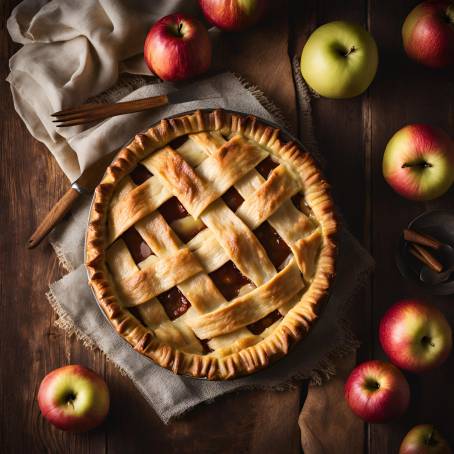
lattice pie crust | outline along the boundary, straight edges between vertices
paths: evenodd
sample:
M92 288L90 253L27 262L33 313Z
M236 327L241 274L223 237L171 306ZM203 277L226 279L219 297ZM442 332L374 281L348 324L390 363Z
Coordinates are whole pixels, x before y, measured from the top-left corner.
M322 302L327 295L335 267L337 225L327 185L311 156L292 142L285 143L280 137L280 131L262 123L256 117L215 110L197 112L162 121L158 125L139 135L119 153L95 191L87 234L86 262L90 284L102 308L114 327L137 351L176 373L212 379L230 379L268 366L270 362L286 354L292 344L302 338L316 319Z

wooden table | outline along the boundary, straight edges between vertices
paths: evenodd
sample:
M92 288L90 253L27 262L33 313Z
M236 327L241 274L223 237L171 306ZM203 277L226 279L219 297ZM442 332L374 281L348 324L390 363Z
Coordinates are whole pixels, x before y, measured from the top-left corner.
M100 353L87 350L81 343L54 327L55 316L44 296L49 283L63 275L49 244L28 252L25 242L34 227L63 192L67 183L61 171L42 145L30 136L14 109L8 86L4 81L8 71L8 58L19 48L9 40L4 24L16 1L2 2L1 57L1 95L0 115L1 165L0 218L2 223L0 265L1 274L0 359L0 450L4 452L127 453L144 452L215 452L300 453L300 435L297 420L307 385L285 392L247 391L223 397L211 404L201 406L174 423L164 427L128 379L120 374ZM402 50L400 31L403 19L418 0L370 0L328 1L307 0L291 2L266 23L247 33L222 37L217 49L216 68L226 67L235 70L260 87L282 110L295 128L299 117L290 64L293 55L299 55L310 31L320 24L337 19L348 19L364 25L372 32L379 46L380 64L376 79L366 94L355 99L340 101L317 99L312 104L319 147L327 160L327 173L337 201L352 231L371 252L376 261L376 271L367 288L357 299L351 311L356 333L362 342L356 361L384 357L377 340L377 325L380 317L393 301L403 296L425 296L422 291L401 278L394 263L395 242L401 229L416 215L429 208L454 207L453 192L432 203L411 203L393 193L382 178L381 161L385 144L395 130L410 122L428 122L443 128L454 135L454 80L452 72L429 70L408 60ZM422 377L409 377L412 389L412 404L405 417L391 424L367 426L348 413L341 425L348 429L339 440L333 435L335 416L321 421L316 410L311 413L313 435L328 453L370 452L379 454L394 453L407 430L416 423L433 422L442 430L454 446L453 416L454 412L454 355L444 366ZM90 434L67 434L54 429L40 416L35 397L40 381L48 371L69 363L81 363L96 370L106 378L112 394L112 407L107 423ZM307 402L320 402L332 409L341 398L342 377L320 389L310 389ZM454 322L454 305L451 298L431 298L450 319ZM276 429L284 417L288 422L286 430ZM346 371L352 367L346 359L339 365Z

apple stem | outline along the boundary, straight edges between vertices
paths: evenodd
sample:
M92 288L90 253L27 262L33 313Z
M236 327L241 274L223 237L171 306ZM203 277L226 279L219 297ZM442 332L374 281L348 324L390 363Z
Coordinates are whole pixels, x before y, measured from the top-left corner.
M181 32L183 25L182 23L179 23L177 29L177 33L178 31L179 36L182 36L182 30Z
M434 431L433 428L427 437L426 440L426 445L429 446L436 446L436 440L434 436Z
M426 345L430 345L431 347L435 347L435 346L431 339L427 336L423 336L422 341L422 343Z
M371 379L367 379L365 384L367 389L371 391L374 391L380 389L380 385L375 379L369 378Z
M356 51L356 49L353 45L344 55L346 57L352 53Z
M451 4L447 9L444 15L444 18L448 24L454 24L454 8Z
M430 163L426 161L422 161L424 162L419 162L414 164L410 163L404 163L401 167L401 168L416 167L427 168L432 167L434 166Z
M74 393L70 392L66 397L66 403L67 405L71 405L74 409L74 401L76 397Z

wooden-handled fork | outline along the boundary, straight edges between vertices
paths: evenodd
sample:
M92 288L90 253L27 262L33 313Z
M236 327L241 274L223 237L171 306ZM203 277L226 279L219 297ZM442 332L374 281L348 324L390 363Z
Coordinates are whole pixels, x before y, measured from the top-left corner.
M194 93L192 89L175 90L167 94L149 97L136 100L109 104L85 104L75 108L65 109L52 114L57 127L64 127L80 125L100 121L115 116L144 111L171 104L177 104L186 102L195 101ZM218 93L210 89L201 97L197 97L197 100L206 99L215 99L220 97Z
M113 104L85 104L75 108L62 110L51 115L56 118L53 120L57 127L66 127L90 123L100 121L110 117L148 110L169 104L171 95L160 95L141 99Z

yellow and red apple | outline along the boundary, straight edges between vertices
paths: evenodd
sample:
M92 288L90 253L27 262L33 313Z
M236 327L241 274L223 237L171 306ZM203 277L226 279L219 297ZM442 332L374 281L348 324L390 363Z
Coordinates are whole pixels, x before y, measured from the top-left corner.
M350 98L361 94L369 87L375 76L378 64L378 53L376 44L372 36L362 27L356 24L344 21L335 21L323 25L315 30L310 36L303 49L301 57L301 73L308 85L316 92L322 96L329 98Z
M429 200L439 197L449 189L454 181L454 143L444 131L425 124L411 124L401 129L394 134L386 146L383 158L383 174L389 185L398 193L404 197L414 200Z
M147 35L144 46L144 58L150 70L163 80L170 81L179 81L189 79L206 72L210 66L211 62L212 47L208 32L201 22L194 18L181 14L172 14L162 18L153 25Z
M399 454L453 454L446 440L434 426L430 424L422 424L414 427L407 433L402 442L399 450Z
M376 423L386 422L402 415L406 410L409 404L410 396L410 392L408 383L401 371L392 364L377 360L372 360L358 365L351 373L345 385L345 397L348 404L354 413L367 422Z
M43 416L52 424L62 430L78 432L90 430L99 425L105 418L109 409L109 393L106 383L98 374L80 365L69 365L50 372L42 381L38 393L38 405Z
M435 68L443 68L454 64L454 3L450 0L430 0L421 3L414 8L407 17L403 25L402 34L404 49L409 57L427 66Z
M379 325L379 338L383 349L391 361L400 368L417 373L424 372L439 366L446 360L450 353L452 346L452 331L446 318L436 307L419 300L402 300L393 305L384 315Z
M269 0L199 0L199 4L207 20L214 25L223 30L230 31L237 31L245 29L254 25L265 15L269 5Z

